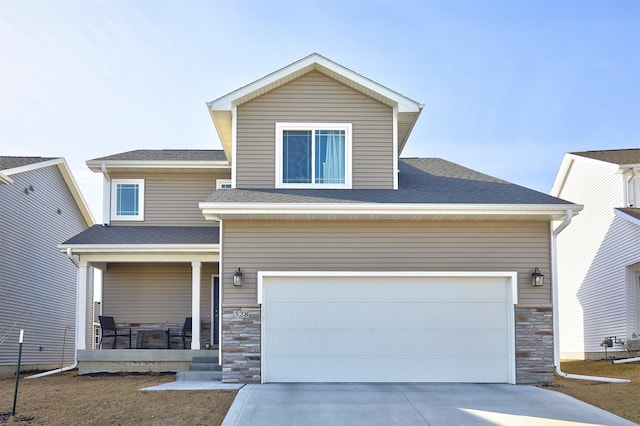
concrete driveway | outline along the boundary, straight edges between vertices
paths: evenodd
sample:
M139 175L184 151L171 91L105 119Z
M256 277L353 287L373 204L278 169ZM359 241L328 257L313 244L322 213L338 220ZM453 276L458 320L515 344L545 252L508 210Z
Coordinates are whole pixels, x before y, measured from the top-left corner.
M636 424L560 393L532 386L489 384L430 384L279 384L247 385L240 390L222 425L225 425L382 425L581 425L632 425Z

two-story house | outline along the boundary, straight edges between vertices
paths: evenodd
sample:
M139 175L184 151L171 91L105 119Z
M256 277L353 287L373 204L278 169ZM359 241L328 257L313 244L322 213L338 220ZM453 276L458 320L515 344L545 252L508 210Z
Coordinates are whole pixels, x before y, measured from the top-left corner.
M534 383L551 381L554 363L552 246L556 236L551 221L569 222L580 206L435 158L399 158L424 106L317 54L313 54L207 104L224 151L136 151L89 161L89 167L105 175L105 215L109 226L97 226L61 245L80 257L80 265L92 265L104 270L103 310L128 327L177 325L185 315L193 318L191 352L217 342L225 382L424 382L428 381ZM127 358L126 350L109 351Z
M17 352L20 330L24 330L24 341L21 361L22 369L29 370L59 368L61 363L68 365L73 363L75 354L74 339L76 328L76 296L77 270L73 262L57 249L58 243L94 225L94 220L65 160L60 158L0 156L0 246L3 252L0 262L0 374L14 374L17 362ZM88 270L87 291L92 292L91 271ZM89 323L91 316L90 305L83 320ZM91 337L87 335L84 344L91 346Z
M606 356L624 356L621 345L615 344L616 340L625 340L640 332L640 174L640 149L621 149L567 153L564 157L552 190L552 194L584 205L584 210L558 238L559 317L560 321L560 348L562 357L568 359L600 359ZM603 342L608 346L610 340L613 347L604 347Z

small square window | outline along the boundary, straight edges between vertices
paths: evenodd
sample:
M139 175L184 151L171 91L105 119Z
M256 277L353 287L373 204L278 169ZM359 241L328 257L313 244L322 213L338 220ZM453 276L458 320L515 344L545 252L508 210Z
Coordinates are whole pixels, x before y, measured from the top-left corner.
M351 132L352 127L350 123L276 123L276 187L285 188L351 188L351 147L352 143Z
M112 208L111 215L113 220L125 220L140 221L144 219L144 180L140 179L112 179Z
M216 182L216 189L231 189L232 187L232 181L229 179L217 179Z

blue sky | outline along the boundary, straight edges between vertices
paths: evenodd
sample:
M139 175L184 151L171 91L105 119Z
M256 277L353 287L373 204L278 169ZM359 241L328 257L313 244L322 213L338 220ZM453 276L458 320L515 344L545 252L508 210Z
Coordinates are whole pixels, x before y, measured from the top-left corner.
M640 147L640 0L580 1L437 0L307 1L103 1L1 0L0 5L0 155L65 156L99 223L101 219L101 177L87 170L85 160L135 149L220 149L220 144L204 104L314 52L426 105L402 156L440 157L542 192L549 192L564 152Z

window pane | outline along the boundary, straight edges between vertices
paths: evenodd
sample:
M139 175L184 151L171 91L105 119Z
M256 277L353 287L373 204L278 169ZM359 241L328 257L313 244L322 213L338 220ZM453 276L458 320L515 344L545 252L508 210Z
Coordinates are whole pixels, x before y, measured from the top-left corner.
M311 157L312 135L311 131L285 131L283 133L283 183L311 183Z
M117 184L116 214L120 216L137 216L139 213L139 188L138 184Z
M345 130L316 130L315 169L315 182L329 184L345 184Z

